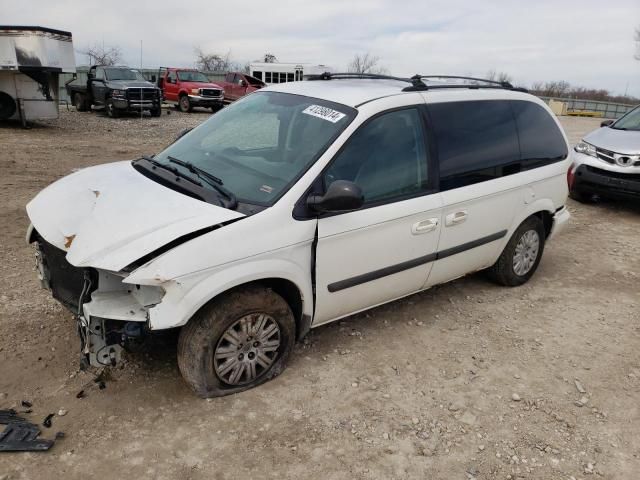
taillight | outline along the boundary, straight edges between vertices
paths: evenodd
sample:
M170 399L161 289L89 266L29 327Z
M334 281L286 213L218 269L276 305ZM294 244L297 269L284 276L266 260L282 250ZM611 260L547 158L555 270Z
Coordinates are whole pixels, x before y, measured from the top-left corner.
M569 190L571 190L573 186L575 179L575 173L574 164L572 164L569 168L567 172L567 182Z

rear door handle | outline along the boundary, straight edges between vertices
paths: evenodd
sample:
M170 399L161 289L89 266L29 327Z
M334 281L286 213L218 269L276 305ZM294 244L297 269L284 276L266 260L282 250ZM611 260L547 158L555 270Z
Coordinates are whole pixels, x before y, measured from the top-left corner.
M417 235L429 232L434 230L438 227L439 219L437 218L431 218L426 220L418 222L413 224L411 230L413 235Z
M468 216L468 212L465 210L461 210L447 215L445 219L445 226L453 226L462 223L466 220Z

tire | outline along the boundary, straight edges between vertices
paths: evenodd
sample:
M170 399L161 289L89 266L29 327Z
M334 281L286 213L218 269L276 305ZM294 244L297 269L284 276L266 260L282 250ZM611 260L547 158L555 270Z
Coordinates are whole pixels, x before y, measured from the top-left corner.
M594 201L594 195L576 190L575 189L570 191L569 195L572 199L581 203L593 203Z
M537 216L532 216L527 219L517 228L494 265L487 270L490 278L499 284L506 286L518 286L527 282L533 275L537 269L543 254L546 234L543 223ZM532 256L533 245L537 240L537 248ZM517 254L520 261L519 265L516 258Z
M185 113L192 112L193 108L190 101L189 97L186 95L184 95L179 98L179 110Z
M17 109L16 101L8 94L0 91L0 120L4 120L8 119L14 115Z
M115 106L112 99L108 98L105 103L105 107L106 113L109 118L117 118L121 115L119 111Z
M77 92L74 95L73 102L78 112L83 112L87 111L87 108L85 96L81 93Z
M162 109L160 108L156 108L158 109L151 109L150 112L151 116L154 117L160 117L162 113Z
M248 286L234 290L215 299L199 311L180 332L177 355L178 365L184 379L197 395L206 398L223 396L240 392L257 386L275 377L283 371L295 341L295 323L292 311L284 299L272 290L258 286ZM244 321L249 324L249 331L256 335L253 339L241 329ZM254 330L262 324L262 336ZM269 341L268 350L262 350L266 344L265 339ZM277 326L276 333L267 334L274 329L273 325Z

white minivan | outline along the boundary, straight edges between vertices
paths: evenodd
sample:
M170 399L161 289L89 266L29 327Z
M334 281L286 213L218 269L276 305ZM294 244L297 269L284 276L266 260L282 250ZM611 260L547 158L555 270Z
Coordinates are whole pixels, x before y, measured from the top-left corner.
M558 122L544 102L507 84L474 80L383 77L347 74L326 74L311 79L262 89L225 108L154 156L84 168L43 189L26 207L31 223L26 239L35 245L39 276L52 295L77 314L83 360L95 366L116 364L123 348L158 330L179 328L178 365L186 381L199 396L225 396L260 384L282 372L295 342L312 328L486 268L492 279L508 287L523 284L535 273L546 243L570 219L565 204L567 198L568 142Z

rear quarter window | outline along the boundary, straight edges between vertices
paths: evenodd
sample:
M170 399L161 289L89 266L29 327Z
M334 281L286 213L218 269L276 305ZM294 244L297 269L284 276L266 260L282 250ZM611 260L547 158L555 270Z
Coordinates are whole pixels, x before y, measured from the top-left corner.
M526 101L510 101L512 107L518 130L523 169L534 168L541 165L564 159L568 154L566 142L557 124L548 112L542 106Z

